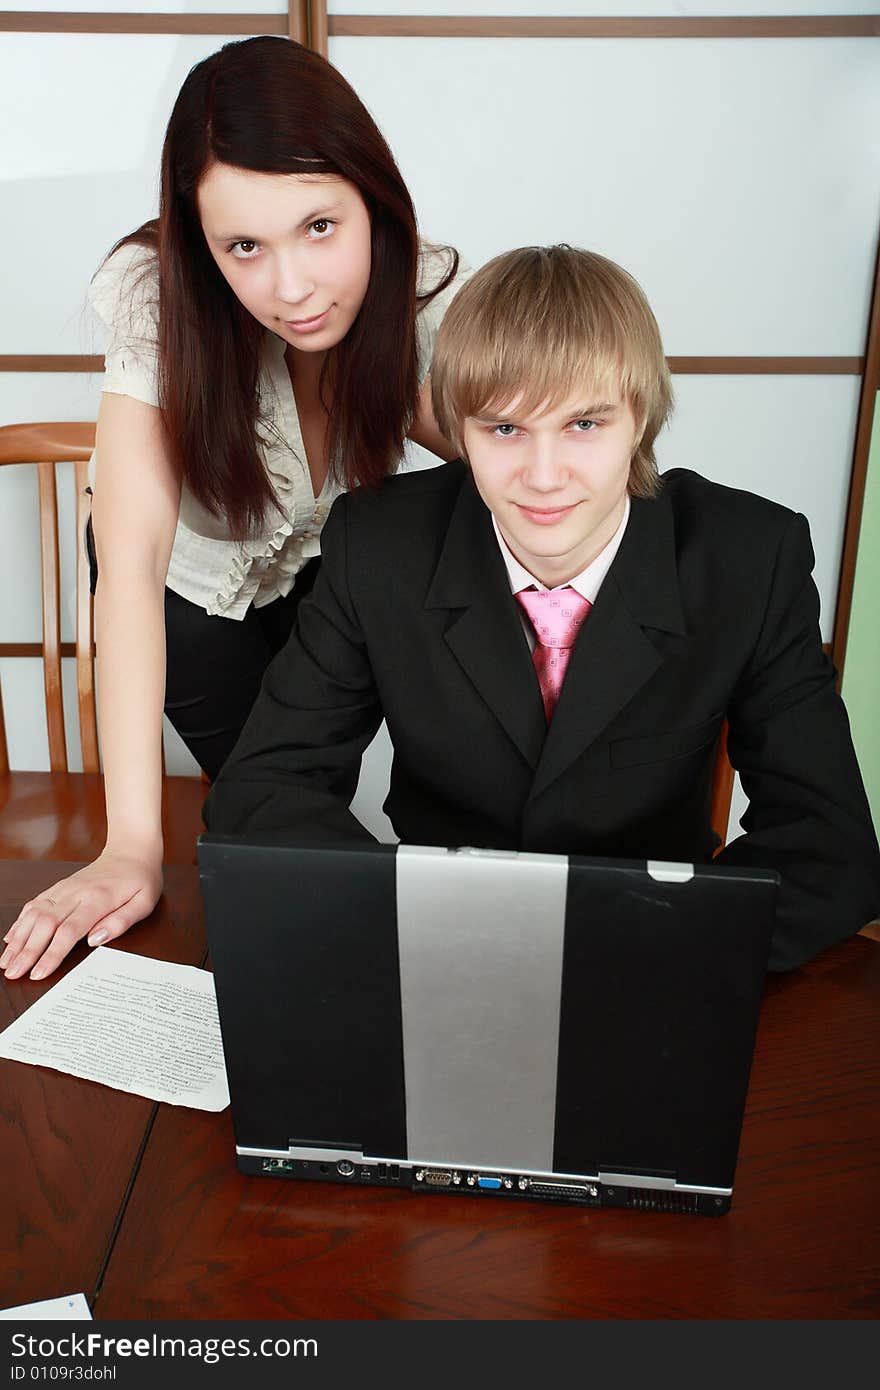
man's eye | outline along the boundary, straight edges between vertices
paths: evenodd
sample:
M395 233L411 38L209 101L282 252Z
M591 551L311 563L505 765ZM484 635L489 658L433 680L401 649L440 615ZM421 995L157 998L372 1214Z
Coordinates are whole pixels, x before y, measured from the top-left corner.
M496 434L504 438L508 438L516 434L517 428L515 425L507 423L501 423L492 428L492 433Z
M597 422L589 419L581 419L574 422L576 431L583 432L589 432L597 427Z
M247 240L242 240L232 244L229 249L234 256L238 259L251 259L257 248L257 243Z
M323 239L329 234L335 224L328 219L321 218L314 221L309 225L309 232L314 234L313 239Z

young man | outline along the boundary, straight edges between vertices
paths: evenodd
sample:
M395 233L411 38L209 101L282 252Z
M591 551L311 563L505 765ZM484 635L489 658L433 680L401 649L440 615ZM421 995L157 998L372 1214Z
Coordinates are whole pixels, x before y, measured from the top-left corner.
M461 290L446 315L433 358L432 387L437 422L463 455L455 462L338 499L325 528L321 572L289 644L271 665L249 723L207 801L206 821L211 831L330 840L367 837L349 810L363 752L384 716L395 751L386 810L401 841L688 861L709 859L717 846L707 812L715 746L724 717L729 721L729 754L750 800L742 835L723 850L724 863L777 868L782 878L770 968L788 969L866 924L880 904L880 858L833 670L821 650L808 523L779 505L679 469L657 476L652 445L672 405L669 378L657 324L640 289L624 271L600 256L561 246L517 250L491 261Z

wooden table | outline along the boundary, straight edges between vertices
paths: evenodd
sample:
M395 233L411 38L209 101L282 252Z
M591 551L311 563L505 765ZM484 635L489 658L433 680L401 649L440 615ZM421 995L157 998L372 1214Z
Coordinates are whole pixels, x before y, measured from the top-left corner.
M55 1071L0 1059L0 1170L4 1197L0 1209L0 1306L4 1307L78 1291L94 1299L157 1108L153 1102ZM207 954L196 872L191 866L166 868L166 894L148 922L119 941L120 948L188 964L201 964ZM22 903L78 865L12 860L0 862L0 936L14 920ZM5 1028L87 953L81 946L48 982L0 980L0 1028Z
M880 1310L880 945L860 937L828 951L795 975L770 979L764 1004L742 1138L733 1210L720 1219L426 1196L244 1177L235 1170L231 1117L162 1106L41 1068L0 1061L0 1154L5 1194L0 1241L0 1306L81 1290L101 1318L583 1319L588 1318L869 1319ZM122 939L125 948L193 964L203 959L204 943L195 869L180 866L169 874L165 902L151 920ZM63 865L0 863L0 921L12 921L22 898L61 875ZM17 981L0 987L3 1026L48 987Z

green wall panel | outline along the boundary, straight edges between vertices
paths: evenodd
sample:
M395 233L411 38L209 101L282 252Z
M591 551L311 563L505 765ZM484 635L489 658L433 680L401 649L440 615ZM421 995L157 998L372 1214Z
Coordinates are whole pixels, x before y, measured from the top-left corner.
M842 692L849 712L854 740L876 827L880 827L880 395L876 405L860 534L853 600L844 666Z

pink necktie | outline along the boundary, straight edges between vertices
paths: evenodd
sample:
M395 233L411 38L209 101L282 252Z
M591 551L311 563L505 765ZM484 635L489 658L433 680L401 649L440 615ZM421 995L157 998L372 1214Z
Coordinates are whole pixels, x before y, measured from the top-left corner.
M571 651L579 631L593 604L571 587L540 592L532 589L522 591L514 595L527 615L534 629L536 638L533 659L542 695L546 717L549 724L560 694Z

